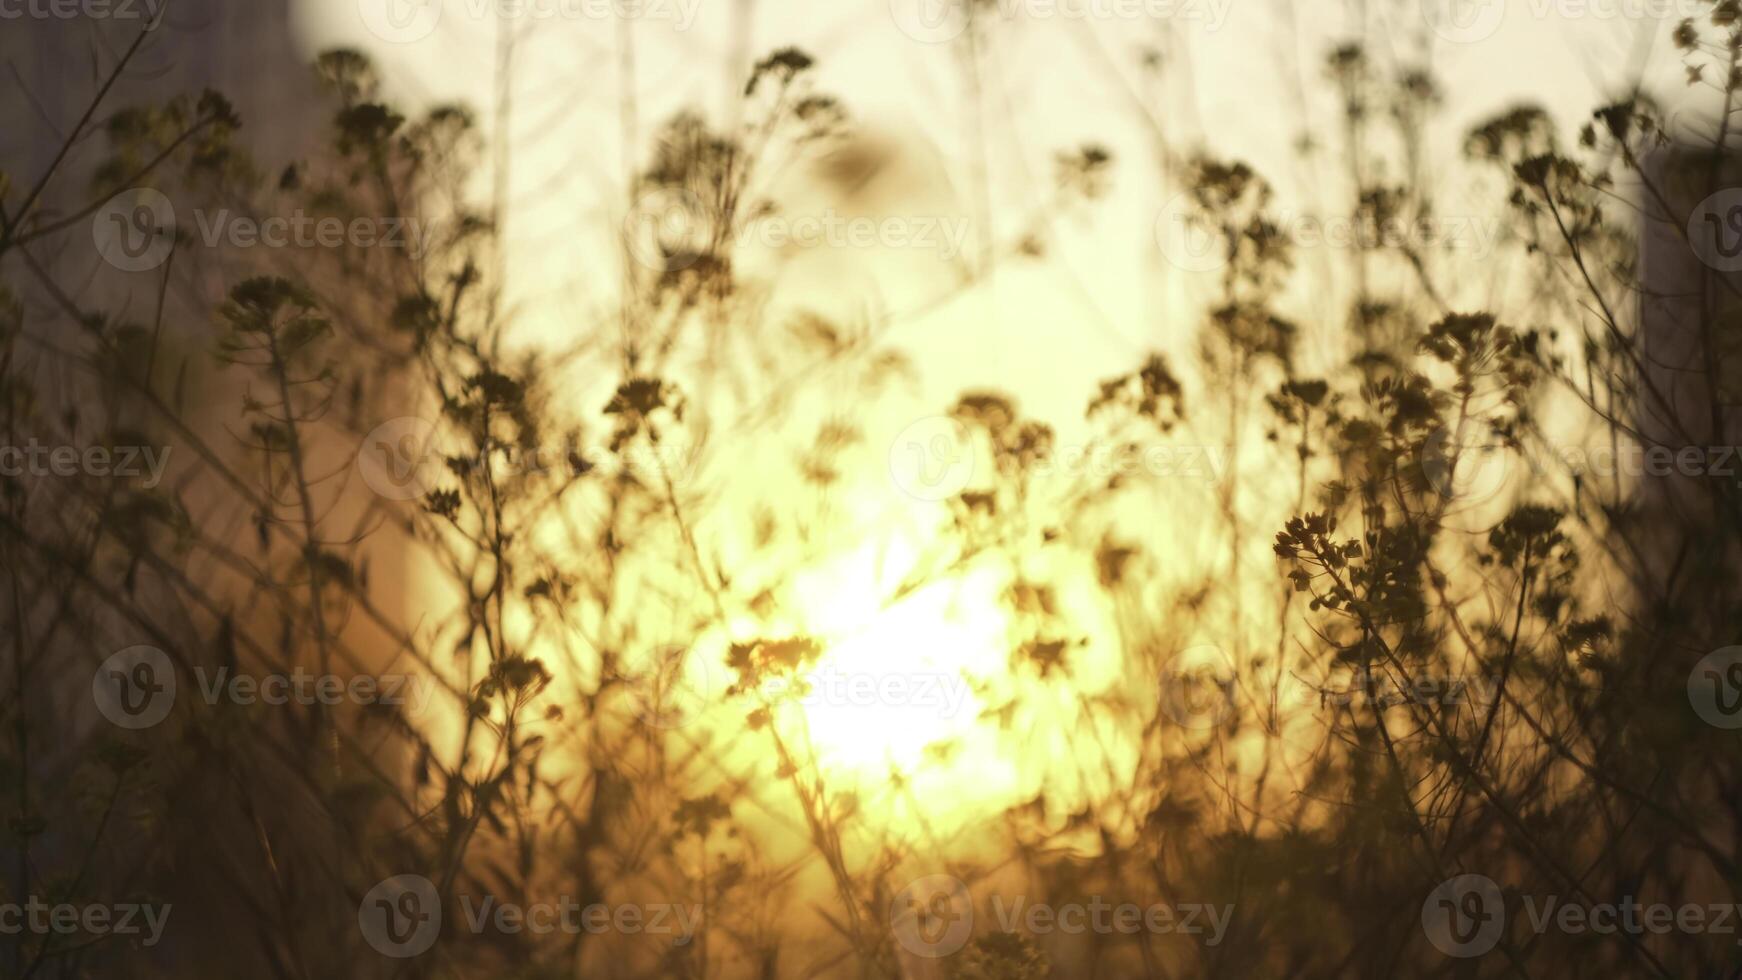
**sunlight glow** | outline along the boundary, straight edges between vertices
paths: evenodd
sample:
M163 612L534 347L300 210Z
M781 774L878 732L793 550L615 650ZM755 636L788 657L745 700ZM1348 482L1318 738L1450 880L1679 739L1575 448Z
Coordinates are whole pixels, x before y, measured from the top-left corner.
M914 556L863 548L801 587L812 631L825 641L825 651L807 678L812 689L799 702L813 746L824 766L869 775L896 771L910 776L923 762L927 748L966 739L975 732L983 703L974 685L1005 670L1007 624L991 575L947 577L883 607L889 585L879 582L879 567L903 567Z

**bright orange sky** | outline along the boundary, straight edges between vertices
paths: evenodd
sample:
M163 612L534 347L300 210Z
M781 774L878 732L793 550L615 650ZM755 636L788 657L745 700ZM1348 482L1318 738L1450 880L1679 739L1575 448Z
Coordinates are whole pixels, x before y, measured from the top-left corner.
M508 228L510 296L520 340L563 343L610 319L620 272L626 160L643 161L653 127L680 109L702 105L722 122L741 92L741 57L795 44L818 58L818 89L839 96L855 117L906 151L900 214L979 223L986 213L1004 243L1051 200L1053 154L1091 141L1111 148L1118 168L1109 198L1056 213L1045 258L1005 261L990 282L918 317L890 316L884 338L919 364L922 384L870 404L841 403L824 380L789 418L798 428L839 412L861 425L873 460L913 420L942 413L963 389L992 387L1017 394L1024 413L1056 425L1061 446L1083 438L1083 409L1098 380L1132 370L1152 347L1190 364L1195 311L1219 282L1217 272L1189 273L1167 262L1156 245L1155 219L1170 196L1153 158L1154 124L1169 145L1247 159L1279 188L1276 206L1286 214L1346 212L1341 180L1335 102L1320 67L1331 39L1347 36L1335 5L1315 10L1297 42L1275 4L1234 0L1218 29L1187 21L1150 34L1131 21L1048 20L997 24L983 58L985 86L976 94L961 72L964 45L920 43L904 35L891 13L909 0L757 3L747 42L734 46L733 15L749 5L718 0L649 0L678 18L699 2L689 31L659 18L631 27L637 142L626 155L620 90L622 38L607 20L544 21L527 34L518 56ZM1470 43L1439 38L1430 53L1447 96L1446 122L1433 135L1435 161L1455 161L1467 125L1525 98L1545 103L1572 130L1643 62L1637 29L1656 30L1651 77L1678 78L1667 21L1537 18L1530 4L1514 2L1491 37ZM877 614L873 595L889 592L904 570L881 582L877 562L911 558L946 508L908 499L878 480L845 487L830 500L843 527L821 566L799 573L795 588L812 590L798 631L869 635L876 646L908 655L895 669L929 671L929 654L944 650L954 667L974 672L962 636L1001 658L996 586L945 580L967 597L963 609ZM389 87L400 99L465 99L489 125L495 27L468 14L485 0L448 0L441 23L421 41L387 44L363 26L357 0L309 0L301 28L311 48L359 44L381 60ZM864 307L891 313L924 306L956 286L963 265L927 249L819 248L780 272L776 304L845 314ZM772 475L790 470L790 446L769 439L732 445L731 472L756 479L719 479L718 506L741 515L779 493ZM950 728L885 739L904 719L840 717L815 727L837 758L872 745L914 753ZM1171 488L1161 512L1139 514L1143 533L1167 540L1186 565L1214 544L1189 514L1208 497ZM1500 220L1499 192L1449 164L1434 167L1439 215ZM1298 250L1298 317L1308 326L1341 322L1338 294L1316 275L1337 263L1322 250ZM1489 256L1465 255L1471 275L1450 277L1453 304L1491 305L1507 285ZM1138 102L1140 37L1173 53L1163 86ZM979 774L1007 773L995 792L1017 798L1040 770L1009 774L983 744L968 757ZM1313 169L1291 152L1306 116L1331 141ZM1388 37L1434 38L1408 0ZM1329 369L1340 353L1305 337L1305 373ZM746 561L724 528L702 528L705 550ZM1093 636L1097 610L1082 610L1078 624ZM982 199L976 174L983 158L991 187ZM1530 64L1515 77L1492 70L1495 64ZM1247 542L1262 554L1267 534Z
M1063 248L1046 261L1000 277L994 287L926 318L899 323L894 338L925 364L923 403L940 404L965 386L995 384L1019 392L1044 417L1077 417L1091 381L1128 368L1138 352L1184 337L1179 312L1202 283L1167 267L1155 252L1152 222L1165 199L1133 101L1144 81L1135 67L1142 44L1165 44L1175 60L1165 90L1146 95L1153 116L1173 146L1207 145L1215 153L1249 159L1280 188L1283 206L1312 207L1300 189L1313 183L1291 155L1301 90L1321 127L1335 112L1319 67L1328 43L1351 33L1346 12L1364 7L1391 11L1381 22L1400 60L1425 37L1448 98L1448 126L1439 133L1441 158L1452 159L1466 124L1519 99L1539 100L1574 125L1647 60L1660 91L1679 92L1680 66L1667 40L1674 21L1599 14L1648 6L1641 0L1597 0L1567 9L1595 11L1577 19L1539 15L1549 0L1501 0L1507 13L1490 38L1462 44L1427 31L1418 1L1356 4L1181 0L1179 20L1031 18L997 24L989 51L983 136L960 70L961 44L916 43L896 23L915 0L648 0L656 13L631 28L640 134L685 105L725 113L736 94L734 63L792 43L817 56L820 87L841 96L855 115L899 137L918 134L931 143L935 193L923 207L974 218L973 164L984 144L993 188L992 208L1003 233L1045 199L1054 151L1091 140L1110 146L1121 164L1112 201L1056 229ZM601 308L599 262L613 262L624 181L617 26L583 16L538 20L523 47L516 99L510 228L512 287L529 322L557 334ZM474 16L489 0L446 0L441 23L423 40L392 45L369 33L361 10L409 0L306 0L299 31L310 47L356 44L376 53L402 97L464 98L489 118L495 25ZM869 294L874 283L894 310L917 304L951 284L951 270L924 253L878 261L854 254L821 277L831 295L841 295L844 274ZM534 0L533 9L597 12L604 0ZM1438 189L1443 209L1452 214L1470 182L1454 176ZM747 41L736 51L740 11L752 9ZM1119 0L1079 0L1097 10L1123 10ZM787 280L788 295L803 295L803 280ZM1528 73L1495 71L1506 64L1530 65ZM1022 356L1030 346L1048 350L1044 359ZM1324 174L1336 175L1334 156L1324 156Z

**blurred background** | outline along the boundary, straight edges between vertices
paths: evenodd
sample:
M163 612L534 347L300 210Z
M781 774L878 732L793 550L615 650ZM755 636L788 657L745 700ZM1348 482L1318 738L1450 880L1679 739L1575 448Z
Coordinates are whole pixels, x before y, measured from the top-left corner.
M1742 15L1731 0L838 0L18 0L0 3L0 461L4 574L4 976L783 977L1568 976L1735 976L1742 966L1728 932L1742 842L1732 750L1742 714L1736 451L1742 203L1731 147ZM1664 909L1675 929L1586 927L1626 909Z

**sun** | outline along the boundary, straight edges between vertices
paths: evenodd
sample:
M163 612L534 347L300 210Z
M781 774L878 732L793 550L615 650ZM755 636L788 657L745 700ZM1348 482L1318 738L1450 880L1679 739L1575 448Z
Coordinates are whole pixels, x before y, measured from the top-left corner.
M806 732L819 764L831 770L846 770L865 775L912 774L946 746L968 741L982 724L983 686L1006 670L1007 624L993 576L972 574L944 577L891 601L878 568L901 567L903 557L885 546L873 554L868 549L850 554L796 584L810 633L823 642L823 653L805 678L809 689L795 694Z

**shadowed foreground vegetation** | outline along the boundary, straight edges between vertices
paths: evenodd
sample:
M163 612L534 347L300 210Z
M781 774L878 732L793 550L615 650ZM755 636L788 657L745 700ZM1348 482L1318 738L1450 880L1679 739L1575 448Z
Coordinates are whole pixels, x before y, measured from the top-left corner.
M1491 113L1445 166L1480 181L1498 241L1474 258L1431 236L1366 235L1310 257L1260 169L1158 137L1154 160L1117 159L1101 146L1059 148L1052 211L1008 242L978 239L951 295L972 297L1000 269L1046 261L1054 219L1095 212L1116 182L1166 187L1161 258L1194 269L1207 301L1124 375L1081 380L1080 418L1032 418L1022 392L981 388L929 409L916 484L871 424L926 367L886 339L888 313L848 320L786 300L779 257L746 256L739 230L786 215L799 184L847 207L886 163L804 51L778 50L754 64L729 125L698 111L664 121L639 157L608 314L556 342L527 342L504 295L499 205L469 177L493 151L467 107L405 108L362 54L320 56L325 136L294 162L253 159L238 112L216 91L139 104L118 84L139 45L99 52L89 105L43 171L0 160L0 445L167 450L162 479L53 464L0 475L0 896L8 903L159 910L161 934L90 927L16 930L0 942L5 977L1722 977L1742 974L1733 905L1742 870L1742 650L1742 483L1733 474L1739 283L1724 256L1733 118L1741 24L1727 1L1675 32L1693 84L1722 101L1719 116L1675 127L1639 92L1571 127L1526 104ZM846 639L817 630L804 583L848 541L874 540L856 500L912 502L923 529L864 603L879 611L979 589L997 633L996 670L956 668L974 717L904 764L853 768L831 762L813 685ZM1446 221L1425 149L1443 101L1432 74L1349 41L1314 69L1344 112L1310 126L1350 228L1382 230ZM247 249L204 246L193 213L400 221L420 246ZM1060 463L1086 440L1116 460L1216 446L1224 465L1213 481ZM966 80L1000 36L990 19L957 39ZM272 703L234 677L332 677ZM1468 282L1504 268L1512 284L1488 310L1465 305ZM72 275L87 239L116 267ZM142 187L175 203L175 228L137 194ZM949 467L966 461L972 478L932 495ZM897 740L904 723L882 723L852 741Z

